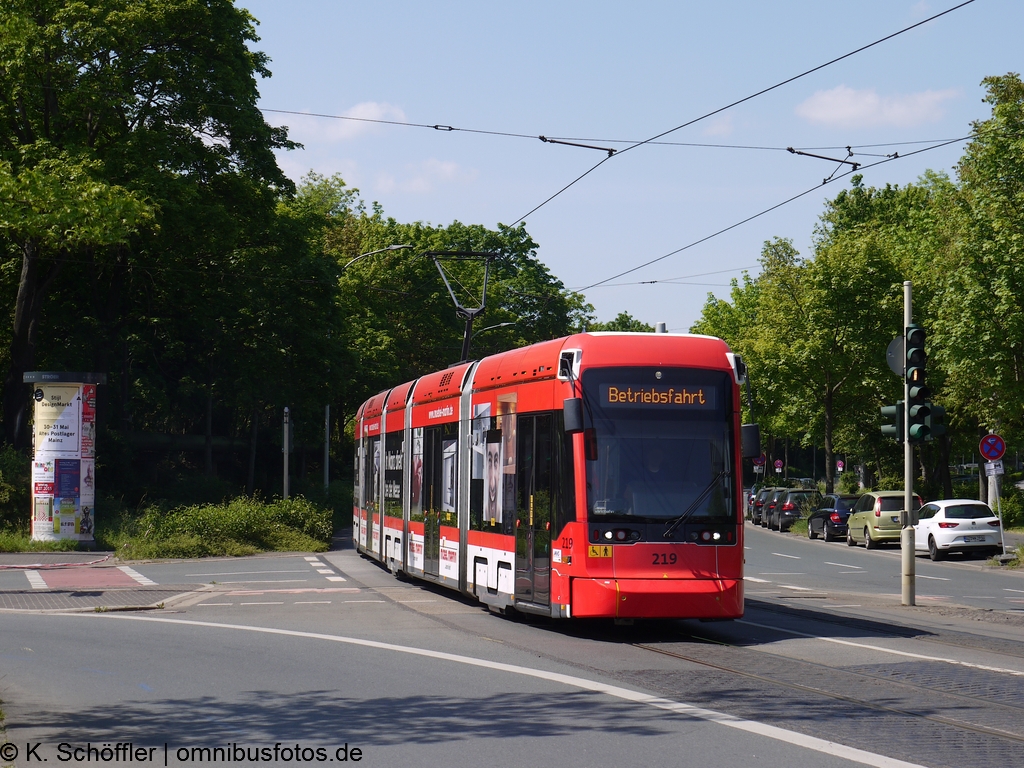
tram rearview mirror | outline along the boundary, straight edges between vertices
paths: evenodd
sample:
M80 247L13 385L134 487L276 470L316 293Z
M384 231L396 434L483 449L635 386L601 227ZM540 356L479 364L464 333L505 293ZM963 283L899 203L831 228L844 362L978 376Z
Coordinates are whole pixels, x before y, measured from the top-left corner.
M584 423L582 398L567 398L564 402L564 429L567 434L575 434L584 430Z
M742 458L755 458L759 457L761 452L759 424L742 424L741 430Z

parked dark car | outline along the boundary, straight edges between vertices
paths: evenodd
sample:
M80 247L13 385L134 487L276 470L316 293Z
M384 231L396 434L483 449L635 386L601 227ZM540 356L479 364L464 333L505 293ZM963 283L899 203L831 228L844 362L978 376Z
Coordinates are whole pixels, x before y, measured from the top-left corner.
M770 486L761 488L755 497L750 509L750 519L753 524L758 525L762 525L764 505L770 497L777 489Z
M761 511L761 526L767 528L774 515L777 505L783 496L792 489L784 487L777 487L772 489L772 493L767 497Z
M813 511L808 518L808 538L813 540L821 536L827 541L834 541L844 539L847 533L847 521L851 510L860 496L854 494L826 494L817 510Z
M790 489L780 496L775 506L771 511L769 525L772 529L782 531L788 530L796 520L806 516L820 505L821 495L817 490L799 489Z

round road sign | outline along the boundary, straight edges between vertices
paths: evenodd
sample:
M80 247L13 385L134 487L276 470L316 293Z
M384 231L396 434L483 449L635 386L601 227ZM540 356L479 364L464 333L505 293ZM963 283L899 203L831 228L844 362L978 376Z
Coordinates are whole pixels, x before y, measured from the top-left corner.
M753 464L756 466L763 466L766 462L766 458L764 454L761 454L760 456L753 459Z
M843 460L839 460L836 462L837 470L841 473L844 469L845 464Z
M776 459L774 463L774 467L777 469L782 469L784 465L782 460L780 459Z
M996 461L1002 458L1005 452L1005 442L1001 436L994 434L983 436L979 444L979 450L983 457L988 461Z

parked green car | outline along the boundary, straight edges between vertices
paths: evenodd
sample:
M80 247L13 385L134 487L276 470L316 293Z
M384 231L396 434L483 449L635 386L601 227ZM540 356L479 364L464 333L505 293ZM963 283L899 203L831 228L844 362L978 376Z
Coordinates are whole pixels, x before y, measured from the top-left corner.
M868 550L876 548L882 543L893 541L899 542L901 537L901 513L904 508L905 491L877 491L865 493L861 496L851 512L847 522L847 544L852 547L862 542ZM914 495L915 509L919 509L923 504L921 497Z

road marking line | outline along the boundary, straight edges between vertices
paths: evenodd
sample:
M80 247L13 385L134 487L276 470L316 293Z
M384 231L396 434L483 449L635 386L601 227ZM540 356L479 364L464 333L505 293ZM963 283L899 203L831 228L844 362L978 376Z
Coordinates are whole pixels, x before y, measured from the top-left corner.
M308 556L304 558L304 559L309 562L319 562L319 558L314 556Z
M781 575L785 576L792 575L807 575L800 572L764 572L760 575L770 575L777 576Z
M1004 588L1004 591L1008 591L1018 593L1024 593L1024 590L1020 590L1007 588Z
M380 600L346 600L342 603L383 603L386 601Z
M794 556L786 554L774 552L771 554L778 556L786 558L795 559L802 559L798 556Z
M786 585L778 585L783 588L800 591L816 591L812 589L796 586Z
M421 603L432 603L439 602L436 600L403 600L405 601L396 600L396 602L400 604Z
M104 614L53 614L63 616L165 623L245 631L321 640L401 653L479 667L563 684L570 687L591 691L634 703L646 705L675 714L697 719L772 739L777 741L879 768L924 768L922 766L770 725L616 686L570 675L444 652L342 636L246 625L237 625L190 620L108 613Z
M146 586L155 585L157 583L128 566L118 566L117 568L140 584Z
M325 578L329 581L336 582L343 582L347 580L343 577L339 576L328 576Z
M295 601L294 605L295 604L329 604L333 601L327 600L323 601Z
M241 584L264 583L284 583L305 582L309 579L280 579L276 580L251 580L229 581L218 582L224 584Z
M994 596L971 596L967 595L969 596L964 596L965 599L998 599Z
M921 574L917 574L917 578L925 579L938 580L948 581L951 579L944 577L940 577L928 576Z
M964 667L1002 673L1020 677L1024 677L1024 671L1020 671L954 660L942 657L937 657L886 648L867 644L810 634L744 620L738 618L737 623L758 627L796 636L820 640L846 646L878 651L905 657L928 661L936 661Z
M24 571L33 589L48 589L48 587L40 573L34 570Z
M207 602L205 603L201 603L195 604L198 606L232 606L234 603L211 603Z
M744 576L744 580L756 583L772 583L765 579L758 578L750 576Z
M864 569L862 567L848 564L843 564L827 561L823 561L827 564L836 566L840 567L851 568L860 570Z
M327 574L333 575L334 571L330 569L317 569L317 573L324 575Z
M241 602L240 605L283 605L283 602Z
M837 575L852 574L862 574L866 573L862 570L858 571L845 571L837 572Z
M225 594L228 596L250 596L270 594L285 594L316 593L320 594L329 593L358 593L362 591L360 588L348 587L319 587L315 588L266 589L250 590L234 590Z
M290 573L309 573L303 569L298 570L270 570L243 572L234 571L230 572L213 572L191 573L184 574L187 576L217 576L230 575L234 576L241 575L254 575L267 574Z

